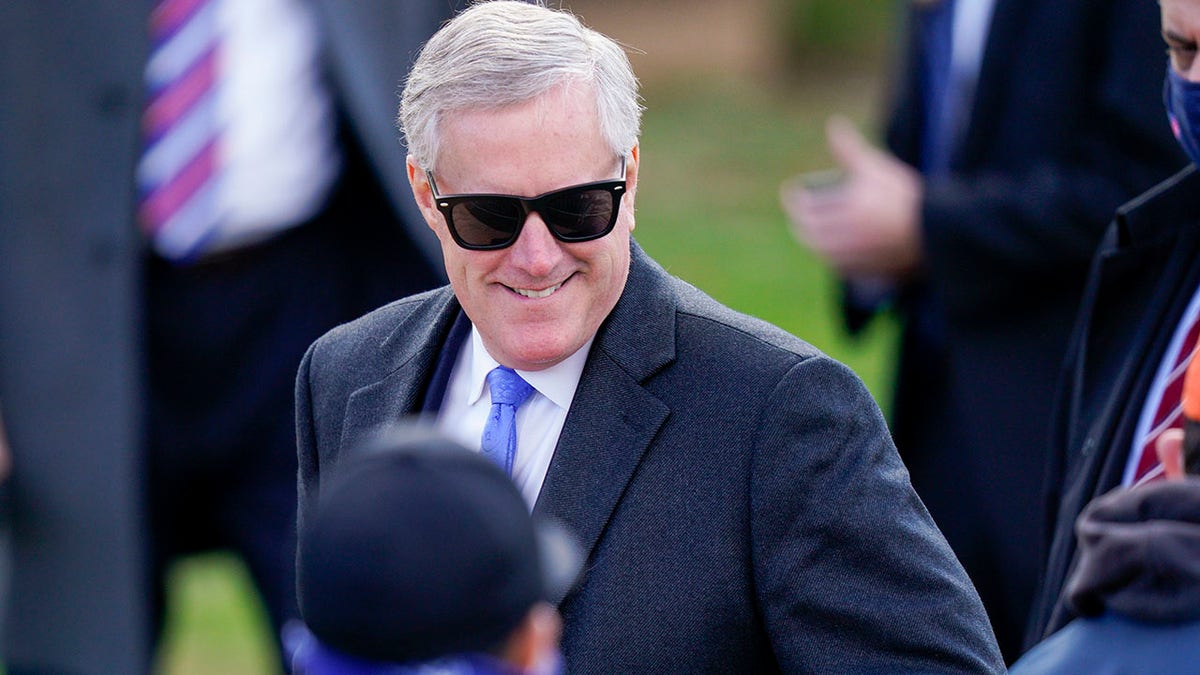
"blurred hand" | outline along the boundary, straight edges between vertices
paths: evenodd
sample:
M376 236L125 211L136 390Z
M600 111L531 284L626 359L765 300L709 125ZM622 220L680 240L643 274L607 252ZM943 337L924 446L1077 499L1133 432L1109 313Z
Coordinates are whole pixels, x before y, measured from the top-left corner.
M843 276L851 280L880 279L899 281L911 276L922 264L919 215L923 191L922 179L916 171L893 156L873 147L847 119L834 116L827 125L827 141L834 160L844 174L844 180L835 185L815 188L797 187L789 180L781 190L782 205L790 220L794 236L833 266Z

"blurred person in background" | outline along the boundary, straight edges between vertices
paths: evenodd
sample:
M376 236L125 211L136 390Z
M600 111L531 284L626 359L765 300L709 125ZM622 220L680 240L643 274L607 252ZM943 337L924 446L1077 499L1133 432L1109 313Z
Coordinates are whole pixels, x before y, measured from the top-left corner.
M1155 102L1161 85L1161 48L1154 39L1155 5L1145 0L913 0L908 13L908 39L883 150L875 149L845 119L830 120L827 141L841 179L833 184L786 183L781 196L797 238L833 266L844 281L844 317L851 332L861 331L875 313L894 308L904 322L890 426L914 485L979 590L1007 661L1017 657L1040 566L1038 553L1046 518L1043 482L1049 457L1049 426L1056 379L1092 255L1115 207L1177 170L1183 161Z
M300 609L305 623L288 626L284 641L291 645L294 671L301 675L355 675L436 672L472 674L558 673L561 619L550 602L563 596L579 574L582 559L575 542L561 527L531 518L521 494L508 475L493 462L442 435L420 427L398 427L349 452L321 486L314 518L299 543L297 565L301 588Z
M1048 638L1060 644L1068 640L1052 637L1079 616L1095 614L1096 599L1079 604L1078 578L1095 570L1095 552L1075 535L1081 513L1095 512L1093 505L1115 490L1132 487L1128 500L1145 500L1134 517L1154 520L1147 527L1180 532L1196 519L1194 498L1172 492L1194 490L1195 478L1186 480L1190 488L1152 487L1163 473L1178 474L1171 462L1158 462L1157 445L1167 445L1167 458L1178 445L1185 404L1179 391L1196 391L1184 385L1200 330L1200 181L1195 164L1200 161L1200 61L1195 57L1200 33L1200 0L1160 0L1161 25L1150 30L1166 42L1168 57L1159 57L1166 81L1154 100L1165 105L1164 123L1169 125L1192 164L1122 207L1104 237L1093 264L1069 350L1053 427L1055 453L1051 465L1052 537L1047 564L1031 617L1028 645ZM1150 577L1131 565L1108 583L1113 591L1130 582L1128 597L1138 600L1137 590L1163 592L1137 611L1160 611L1159 620L1178 621L1181 635L1191 634L1186 619L1195 619L1195 550L1188 547L1181 556L1150 557ZM1169 505L1141 491L1167 490ZM1175 546L1194 546L1191 540L1181 539ZM1155 549L1130 549L1142 556ZM1200 419L1194 407L1188 417ZM1194 660L1183 671L1195 671Z
M450 285L392 303L320 337L304 356L296 385L301 538L305 538L327 477L367 433L409 414L426 413L444 432L506 467L535 515L553 517L579 538L587 561L581 582L561 599L564 658L568 672L1001 672L1004 667L978 596L909 483L877 405L851 370L778 328L731 310L664 270L632 239L641 156L639 86L623 48L566 12L515 2L481 2L455 17L426 43L406 82L400 108L412 193L442 248Z
M13 574L2 653L9 672L136 673L149 669L150 646L164 618L163 580L173 561L192 552L230 548L244 559L275 628L294 615L295 465L292 384L303 349L323 331L385 301L436 285L443 278L438 247L412 203L394 121L397 89L415 51L452 9L444 0L353 2L325 0L0 2L0 390L13 458L12 492Z

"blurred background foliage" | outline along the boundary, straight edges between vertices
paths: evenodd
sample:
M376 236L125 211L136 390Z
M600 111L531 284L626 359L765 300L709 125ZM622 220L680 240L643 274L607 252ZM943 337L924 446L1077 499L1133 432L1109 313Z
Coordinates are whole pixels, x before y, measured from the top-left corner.
M827 168L829 161L822 134L829 115L843 113L877 138L887 74L899 31L895 19L902 4L885 0L563 0L583 21L629 46L645 99L641 181L637 197L637 240L669 270L739 311L763 318L807 340L857 371L881 403L887 404L896 327L890 319L876 322L863 336L850 340L839 324L837 282L826 268L792 239L778 201L779 182L796 173ZM253 597L245 570L234 557L218 553L191 558L174 570L167 626L157 671L173 675L223 673L272 673L279 664L268 642L264 614Z
M773 12L778 13L780 32L779 38L784 46L786 57L794 61L808 55L839 55L876 56L886 49L890 49L900 26L897 20L899 4L880 0L776 0Z

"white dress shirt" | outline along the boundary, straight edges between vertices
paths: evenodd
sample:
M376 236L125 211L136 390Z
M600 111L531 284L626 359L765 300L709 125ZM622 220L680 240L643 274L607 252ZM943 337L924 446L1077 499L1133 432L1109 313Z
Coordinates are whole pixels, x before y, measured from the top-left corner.
M538 371L515 370L536 391L516 410L517 448L513 469L513 478L531 510L536 502L582 373L593 340L589 340L582 348L557 365ZM491 408L490 393L486 385L486 374L500 365L487 351L477 330L472 326L469 340L465 341L457 356L437 418L437 427L464 446L480 450L482 433Z
M951 103L947 107L948 119L944 120L948 133L944 136L953 148L958 146L968 123L984 54L986 50L995 0L957 0L954 7L952 30L951 63Z
M336 142L336 119L332 94L323 79L322 36L307 0L221 0L216 4L221 43L217 113L223 128L220 150L222 167L217 199L221 216L221 227L205 249L210 252L232 249L257 242L310 219L321 208L341 168L341 154Z

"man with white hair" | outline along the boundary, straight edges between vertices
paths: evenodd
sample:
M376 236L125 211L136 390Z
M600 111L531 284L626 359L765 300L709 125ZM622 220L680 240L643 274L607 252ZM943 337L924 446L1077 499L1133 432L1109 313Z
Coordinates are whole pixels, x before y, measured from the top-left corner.
M565 12L504 0L477 4L445 25L425 46L406 83L399 117L409 145L408 172L415 200L440 242L451 286L398 301L325 335L308 350L297 380L301 537L321 493L324 473L378 426L418 412L508 470L535 514L552 516L573 531L587 557L580 580L556 603L564 619L562 649L569 672L1002 672L1003 665L978 596L913 491L875 402L854 373L798 339L765 323L732 311L659 268L631 238L640 164L638 85L622 48Z

